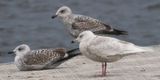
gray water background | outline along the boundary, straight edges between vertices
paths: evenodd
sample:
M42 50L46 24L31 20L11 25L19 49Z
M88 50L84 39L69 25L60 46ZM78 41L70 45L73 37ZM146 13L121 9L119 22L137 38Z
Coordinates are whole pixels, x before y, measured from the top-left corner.
M70 48L74 48L76 44L72 44L69 42L73 39L72 38L66 28L59 19L52 20L51 17L56 11L60 6L66 5L70 7L73 11L75 13L86 15L99 19L106 23L110 24L116 28L128 31L130 35L126 36L119 36L118 38L135 43L136 44L145 46L156 45L160 44L160 0L0 0L0 57L0 62L4 62L13 61L14 55L8 55L7 52L12 50L17 46L24 43L29 45L32 49L47 48L65 47Z

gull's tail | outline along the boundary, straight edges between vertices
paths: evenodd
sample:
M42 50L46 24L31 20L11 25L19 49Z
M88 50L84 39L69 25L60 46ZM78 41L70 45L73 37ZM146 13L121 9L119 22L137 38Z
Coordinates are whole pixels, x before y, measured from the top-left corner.
M145 53L149 52L153 52L154 51L152 47L151 46L143 47L138 46L139 49L138 50L134 52L135 51L125 54L121 55L121 57L129 56L132 55L136 55L140 53L144 53L147 52Z
M143 52L153 52L154 51L152 46L149 46L145 47L139 47L145 51Z
M126 51L121 55L122 57L126 56L133 55L140 53L144 53L147 52L145 53L149 52L153 52L154 51L152 47L149 46L147 47L135 46L131 48L131 50Z

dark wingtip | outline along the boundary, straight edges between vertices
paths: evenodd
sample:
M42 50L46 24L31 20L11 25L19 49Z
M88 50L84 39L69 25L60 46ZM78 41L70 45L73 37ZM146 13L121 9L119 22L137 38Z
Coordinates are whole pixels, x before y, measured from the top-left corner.
M71 53L76 51L80 49L78 48L73 48L75 49L68 50L67 53Z
M107 31L103 31L107 34L118 35L128 35L128 32L126 31L115 29L111 29L113 28L109 25L102 23L105 27L106 25ZM112 30L113 31L108 31L108 30Z
M68 56L58 61L58 62L63 62L66 61L72 58L82 54L81 53L74 53L74 54L72 52L78 51L77 50L79 50L79 48L75 48L75 49L73 49L66 52L68 53ZM71 53L72 53L72 54Z
M125 31L114 29L112 33L114 33L116 35L128 35L128 33L129 32Z
M128 35L128 32L127 31L123 31L115 29L114 29L111 31L106 30L98 31L93 32L96 34L104 34L115 35L119 35L117 36L122 35Z

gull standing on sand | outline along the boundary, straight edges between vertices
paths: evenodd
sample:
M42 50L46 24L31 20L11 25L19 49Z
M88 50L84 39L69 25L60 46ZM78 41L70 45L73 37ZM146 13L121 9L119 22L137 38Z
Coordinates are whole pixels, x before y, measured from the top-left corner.
M57 17L61 18L61 19L64 23L65 24L68 26L70 32L73 37L77 37L79 34L80 33L86 30L89 30L95 33L100 34L105 34L120 35L124 35L128 33L125 31L112 28L113 27L109 25L104 23L99 20L86 16L77 14L73 14L71 9L70 8L66 6L64 6L60 7L57 11L56 14L51 17L53 18Z
M126 56L132 55L142 52L152 51L153 50L149 47L141 47L129 42L123 41L115 38L109 37L99 36L94 34L93 32L89 31L85 31L81 33L80 33L78 37L74 41L80 42L79 46L80 50L80 52L88 58L95 61L100 62L102 62L102 76L105 76L106 74L107 63L113 62L117 61Z
M32 70L36 70L47 69L55 68L65 61L77 55L79 54L69 55L69 53L71 53L76 50L65 51L67 50L63 48L49 49L43 49L35 50L31 50L29 46L25 44L23 44L18 46L11 52L8 52L11 54L12 53L16 54L15 60L14 62L18 69L22 71ZM66 56L67 54L67 58Z

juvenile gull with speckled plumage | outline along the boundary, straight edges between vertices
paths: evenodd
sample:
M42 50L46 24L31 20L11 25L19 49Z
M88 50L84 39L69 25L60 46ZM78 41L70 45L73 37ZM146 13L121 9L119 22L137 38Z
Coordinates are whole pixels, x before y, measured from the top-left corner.
M76 54L71 55L67 54L70 53L76 50L76 49L71 50L69 51L65 51L67 50L63 48L49 49L43 49L35 50L31 50L29 46L25 44L23 44L18 46L11 52L8 53L14 53L16 54L15 61L14 61L16 66L17 66L18 69L22 71L31 70L35 70L48 69L55 68L65 61L77 55L79 54Z
M77 37L79 34L80 33L86 30L89 30L95 33L100 34L107 34L120 35L124 35L128 33L125 31L120 30L112 28L113 27L104 23L99 20L86 16L77 14L73 14L71 9L70 8L66 6L63 6L61 7L57 10L56 14L51 17L53 18L58 17L62 18L61 19L64 23L65 24L67 25L72 36Z
M85 31L81 33L80 32L79 36L74 40L80 42L79 46L80 50L81 53L90 59L98 62L102 62L102 76L105 76L106 74L106 69L107 63L114 62L119 60L126 56L133 55L141 52L145 52L152 51L152 48L150 47L144 47L138 46L132 43L120 40L115 38L103 36L94 35L93 32L89 31Z

